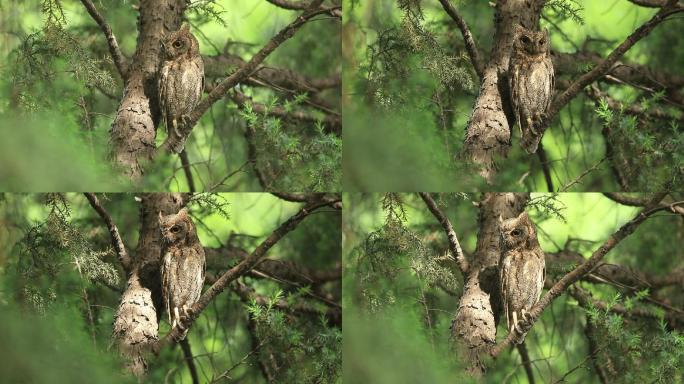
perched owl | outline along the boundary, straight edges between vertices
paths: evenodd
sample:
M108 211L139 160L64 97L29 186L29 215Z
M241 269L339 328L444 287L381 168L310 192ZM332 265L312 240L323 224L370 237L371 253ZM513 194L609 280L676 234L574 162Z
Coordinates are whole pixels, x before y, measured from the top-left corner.
M510 332L517 328L520 320L528 317L528 312L531 308L540 298L545 278L545 255L538 242L535 228L525 211L516 218L505 220L499 219L499 226L503 251L499 266L502 303L509 331ZM513 342L520 344L524 339L525 333Z
M516 121L521 131L521 146L529 153L535 153L543 133L541 127L537 126L545 114L551 102L554 88L554 70L549 51L549 35L548 30L540 31L534 31L526 29L520 25L516 25L513 48L509 66L509 76L510 98Z
M159 212L159 223L163 242L161 272L163 301L169 317L169 322L173 327L178 326L184 331L180 340L185 338L187 330L183 329L180 321L180 310L185 316L189 315L188 310L200 297L204 282L206 265L204 249L199 241L194 225L185 208L175 214L164 216Z
M199 53L199 45L197 40L190 32L187 23L180 30L170 33L162 42L163 60L158 79L159 100L162 116L169 138L170 149L178 154L183 150L189 127L185 127L187 116L198 104L204 88L204 68L202 59Z

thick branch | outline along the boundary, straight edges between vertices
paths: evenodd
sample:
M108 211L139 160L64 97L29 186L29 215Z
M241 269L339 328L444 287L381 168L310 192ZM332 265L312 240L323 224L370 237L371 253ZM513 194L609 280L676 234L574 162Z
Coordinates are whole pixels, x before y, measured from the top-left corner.
M483 80L484 74L484 70L482 62L479 56L479 52L476 46L472 35L465 21L454 7L449 0L439 0L442 6L449 16L454 20L462 34L467 51L472 63L479 78Z
M84 193L90 204L106 224L110 234L112 245L123 268L126 273L130 272L131 261L117 227L109 214L100 203L94 193Z
M322 78L308 78L301 74L290 69L270 67L260 67L258 71L254 73L248 78L241 82L251 86L263 86L267 85L271 87L282 88L292 92L301 92L316 93L326 89L339 87L341 83L341 77L338 73ZM248 63L240 57L236 55L228 53L220 55L202 57L205 67L205 74L208 79L221 78L228 76L231 70L242 67Z
M647 205L651 198L644 198L632 197L624 194L613 192L603 192L604 196L622 205L638 207L643 207Z
M307 204L294 215L284 222L276 229L262 242L261 242L251 254L241 262L223 274L199 299L191 308L193 316L184 321L184 328L188 328L193 323L195 318L201 313L218 294L225 290L229 283L248 272L256 266L270 249L287 234L293 230L309 215L318 209L331 204L328 202L314 201ZM169 345L179 339L180 333L179 327L174 327L155 347L155 352L159 352L165 345Z
M463 276L467 275L469 268L468 262L465 257L462 250L458 239L452 225L449 220L439 208L429 193L421 192L419 194L428 208L443 228L447 236L449 244L450 251L455 259Z
M110 53L113 61L122 79L126 79L127 69L126 61L121 51L111 28L105 20L100 14L91 0L80 0L85 7L90 15L99 26L106 38Z
M583 263L561 278L532 308L529 312L529 323L526 324L528 329L537 321L546 307L556 298L566 291L570 286L593 270L605 255L623 240L633 233L637 228L641 224L649 217L658 212L671 209L671 205L662 205L651 208L646 208L630 221L623 225L614 233ZM503 351L517 336L514 331L490 350L490 356L495 357ZM672 205L682 205L684 202L677 202Z
M555 100L547 112L546 120L544 124L546 126L565 105L587 86L609 72L614 64L633 46L639 41L650 33L655 27L666 19L670 15L683 11L684 9L672 5L677 1L670 0L667 4L648 21L642 25L636 30L614 50L609 54L607 58L587 73L581 76L560 95Z

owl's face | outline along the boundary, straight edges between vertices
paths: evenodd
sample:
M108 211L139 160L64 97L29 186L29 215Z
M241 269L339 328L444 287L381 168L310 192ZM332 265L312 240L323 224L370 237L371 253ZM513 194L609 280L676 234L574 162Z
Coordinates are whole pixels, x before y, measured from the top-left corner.
M163 39L162 44L163 51L166 59L173 59L187 53L194 53L194 51L198 49L196 40L189 31L189 28L186 23L179 31L173 32L168 35Z
M168 244L170 244L185 240L188 234L189 229L189 222L187 219L187 211L184 209L177 214L162 216L161 211L159 214L159 223L163 241Z
M503 220L499 218L500 233L506 249L520 248L525 244L530 236L530 230L531 228L527 223L529 219L526 212L523 212L519 217L510 219Z
M538 31L534 31L526 29L520 26L516 26L516 32L514 46L517 51L521 51L529 55L537 55L546 53L549 49L549 35L548 30Z

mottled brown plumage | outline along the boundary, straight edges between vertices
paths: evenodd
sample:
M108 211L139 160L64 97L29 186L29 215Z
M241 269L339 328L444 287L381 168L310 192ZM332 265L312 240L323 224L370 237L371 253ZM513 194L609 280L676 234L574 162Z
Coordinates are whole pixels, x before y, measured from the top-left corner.
M189 128L185 126L187 117L200 101L204 86L204 68L197 39L190 32L187 23L180 30L170 33L162 42L163 63L159 73L158 85L160 106L163 120L169 137L170 149L177 153L183 151Z
M185 208L176 214L164 216L159 213L159 222L163 243L161 272L163 301L172 327L178 326L182 328L180 321L181 310L185 316L189 315L188 310L199 298L201 294L205 276L206 263L204 250L197 236L194 225ZM185 338L188 330L183 330L181 339Z
M514 114L521 133L521 146L529 153L535 153L543 134L543 129L538 125L544 116L551 102L554 88L555 75L549 49L549 37L548 30L540 31L531 31L517 24L515 31L513 49L509 66L509 76L510 98Z
M503 252L499 263L500 277L500 289L504 313L507 321L509 332L513 331L521 320L528 318L528 312L539 299L544 285L545 275L545 255L538 242L535 228L527 213L523 212L518 217L506 220L500 219L499 225ZM517 332L522 334L513 342L520 344L524 339L525 333Z

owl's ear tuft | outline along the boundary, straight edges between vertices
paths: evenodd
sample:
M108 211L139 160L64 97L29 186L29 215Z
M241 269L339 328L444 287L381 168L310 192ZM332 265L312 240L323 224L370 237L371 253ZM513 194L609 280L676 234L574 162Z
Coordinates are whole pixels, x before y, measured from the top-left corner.
M161 212L160 210L158 213L160 223L162 221L163 217L162 213Z
M189 32L189 24L187 23L183 23L180 29L180 31L185 32Z
M518 219L529 220L528 212L524 211L516 218Z
M519 35L526 31L526 29L523 25L519 24L515 24L514 27L514 33L517 35Z
M185 207L181 209L178 213L179 216L186 217L188 216L188 209Z
M502 226L503 222L503 219L501 213L498 217L498 222L499 226Z

